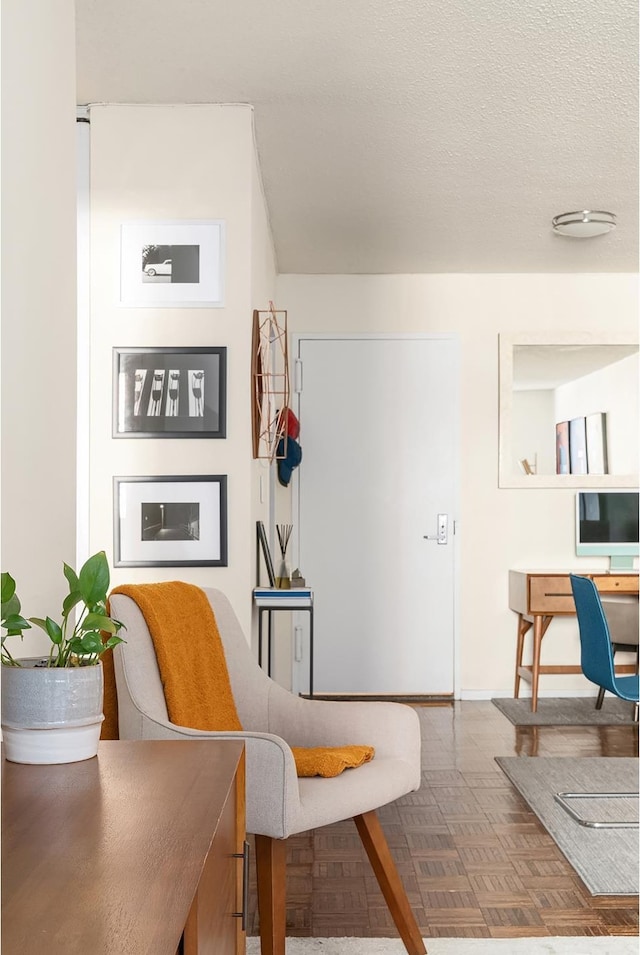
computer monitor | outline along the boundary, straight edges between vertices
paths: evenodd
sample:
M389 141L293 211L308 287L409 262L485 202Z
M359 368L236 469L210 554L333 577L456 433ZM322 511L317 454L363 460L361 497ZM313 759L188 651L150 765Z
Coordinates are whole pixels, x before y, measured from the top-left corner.
M640 554L639 535L639 493L635 491L579 491L576 496L576 555L581 556L610 556L610 571L626 571L633 570L633 559Z

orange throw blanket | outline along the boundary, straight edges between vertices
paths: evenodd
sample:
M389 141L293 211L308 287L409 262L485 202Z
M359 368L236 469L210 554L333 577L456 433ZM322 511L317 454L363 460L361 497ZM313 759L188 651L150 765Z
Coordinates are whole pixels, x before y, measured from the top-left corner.
M372 759L374 755L374 748L370 746L358 745L346 745L342 747L316 747L312 748L292 747L298 777L309 777L318 775L324 777L333 777L339 775L345 768L355 768Z
M182 582L164 582L155 584L125 585L114 588L112 594L125 594L135 601L145 618L154 646L170 720L175 724L205 731L239 731L243 729L236 710L222 643L213 611L204 591L193 585ZM298 776L336 776L346 768L357 767L373 758L374 750L369 746L341 746L343 747L292 748ZM110 652L102 657L105 674L105 716L102 738L118 738L117 721L117 700L112 660Z

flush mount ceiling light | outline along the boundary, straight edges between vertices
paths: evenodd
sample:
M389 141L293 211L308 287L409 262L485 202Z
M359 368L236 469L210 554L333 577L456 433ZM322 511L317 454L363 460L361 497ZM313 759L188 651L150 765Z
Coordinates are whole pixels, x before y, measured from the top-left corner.
M616 214L604 211L594 211L584 210L561 214L554 217L552 223L554 231L559 234L574 237L593 237L605 234L613 230L616 225Z

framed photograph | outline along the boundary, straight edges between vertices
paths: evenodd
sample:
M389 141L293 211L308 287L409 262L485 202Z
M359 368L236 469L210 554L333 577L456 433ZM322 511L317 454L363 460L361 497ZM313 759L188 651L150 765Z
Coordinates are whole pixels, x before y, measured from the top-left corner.
M133 477L114 477L114 567L205 566L227 566L227 475L198 475L193 476Z
M224 267L225 221L204 219L159 221L134 220L121 224L120 281L119 305L126 307L220 307L224 305L223 277Z
M569 446L569 421L556 423L556 474L568 475L570 471Z
M270 587L276 587L274 567L265 529L263 522L258 521L257 524L258 555L257 553L258 570L256 583L260 586L260 555L261 553L266 567Z
M606 413L599 412L586 416L586 445L588 473L593 474L603 475L608 473L608 468L606 430Z
M570 473L573 475L577 474L582 475L587 474L586 433L585 417L579 417L569 421L569 443Z
M172 348L113 348L113 437L226 438L226 347Z

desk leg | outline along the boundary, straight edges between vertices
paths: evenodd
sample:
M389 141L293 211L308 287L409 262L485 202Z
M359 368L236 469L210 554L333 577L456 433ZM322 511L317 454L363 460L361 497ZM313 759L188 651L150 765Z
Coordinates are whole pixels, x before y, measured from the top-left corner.
M548 628L553 616L536 614L533 618L533 654L531 674L532 695L531 700L531 708L532 712L537 712L538 698L538 685L539 681L541 652L542 640Z
M543 619L541 615L535 615L533 627L533 648L532 671L532 680L531 684L532 688L531 707L532 712L537 712L539 675L541 650L543 631L542 623Z
M520 682L521 678L520 673L520 668L523 664L523 657L525 637L532 625L531 621L525 619L524 615L519 612L518 617L517 646L515 676L514 698L517 699L519 695Z
M310 628L309 651L310 652L309 671L309 697L313 697L313 672L314 650L314 618L313 607L309 608Z
M271 677L272 657L272 613L270 608L267 611L267 672L269 677Z
M258 606L258 658L259 666L262 667L262 616L264 608Z

